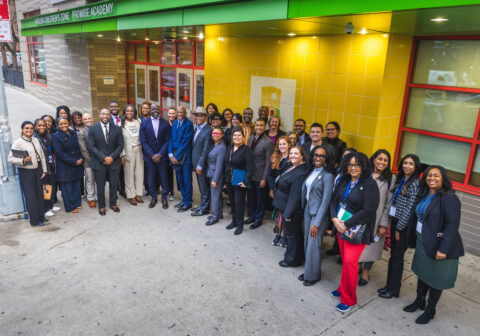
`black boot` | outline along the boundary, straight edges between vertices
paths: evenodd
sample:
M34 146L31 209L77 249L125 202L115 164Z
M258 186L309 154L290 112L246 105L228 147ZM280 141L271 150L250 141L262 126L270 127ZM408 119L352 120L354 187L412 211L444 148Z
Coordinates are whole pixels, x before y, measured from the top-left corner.
M238 225L237 225L236 229L234 233L234 235L238 235L242 233L243 229L243 223Z
M229 225L226 226L226 229L229 230L234 228L235 226L236 228L236 224L233 220Z
M402 309L406 312L410 312L410 313L414 312L418 309L425 310L426 303L425 298L426 297L417 297L414 302L409 305L408 305Z
M427 306L427 307L422 315L419 316L415 321L415 323L420 324L426 324L432 319L433 319L436 313L436 309L433 307L431 307Z

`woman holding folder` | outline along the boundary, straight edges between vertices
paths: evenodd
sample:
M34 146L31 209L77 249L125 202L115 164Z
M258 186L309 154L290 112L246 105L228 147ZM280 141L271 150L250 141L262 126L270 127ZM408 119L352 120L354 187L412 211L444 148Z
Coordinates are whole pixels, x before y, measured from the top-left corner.
M245 207L245 198L247 187L250 185L254 167L253 160L253 154L250 148L244 144L244 134L241 126L235 126L232 131L232 144L228 147L226 155L225 174L226 172L226 181L230 182L229 189L229 197L232 210L232 221L225 229L232 229L236 227L234 234L237 235L241 234L243 230Z
M42 185L42 179L46 176L47 170L47 163L41 146L37 138L33 137L34 129L33 123L29 121L22 122L22 137L13 142L8 158L8 162L15 164L18 168L19 176L27 210L29 215L30 223L33 226L43 226L46 221L44 214L44 199Z
M368 166L368 159L364 153L355 152L348 154L342 162L342 166L340 170L341 177L334 191L330 205L330 213L331 219L337 231L340 252L343 263L340 285L337 289L331 292L332 297L341 299L336 309L341 312L348 312L357 302L356 289L359 266L358 265L359 259L366 245L374 241L376 212L379 202L379 192L376 182L372 179L370 170ZM356 236L356 240L350 240Z

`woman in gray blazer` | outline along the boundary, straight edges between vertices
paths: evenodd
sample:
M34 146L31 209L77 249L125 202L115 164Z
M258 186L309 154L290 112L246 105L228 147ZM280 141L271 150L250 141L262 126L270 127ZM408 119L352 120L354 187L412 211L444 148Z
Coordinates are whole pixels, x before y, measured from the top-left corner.
M360 258L359 262L363 262L363 269L358 282L358 286L365 286L369 280L369 272L372 267L374 262L380 260L382 255L385 238L385 234L390 224L389 212L393 199L393 193L389 190L395 183L395 176L393 176L390 168L391 162L391 157L389 152L383 149L379 149L371 157L369 161L372 168L372 177L377 184L379 190L380 198L379 204L376 213L376 221L374 230L375 234L374 242L366 246Z
M331 196L333 192L334 178L332 174L335 168L335 156L330 147L323 144L312 149L310 156L310 165L313 169L303 183L302 192L302 206L304 209L304 226L305 266L304 273L297 278L306 286L310 286L318 282L321 278L322 241L324 233L329 223L327 214L328 213Z
M224 133L221 127L215 127L212 131L211 136L214 143L210 148L207 155L207 177L210 183L211 201L211 207L212 213L205 225L209 226L218 223L223 217L223 205L222 192L224 180L224 169L226 150L226 146L223 140Z

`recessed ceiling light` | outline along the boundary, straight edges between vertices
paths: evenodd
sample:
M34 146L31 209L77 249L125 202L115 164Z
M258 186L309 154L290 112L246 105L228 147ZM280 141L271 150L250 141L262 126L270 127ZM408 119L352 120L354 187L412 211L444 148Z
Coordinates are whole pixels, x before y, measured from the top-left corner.
M388 37L388 34L383 34L384 39L385 38Z
M182 29L182 33L187 34L189 33L189 30L184 29L183 31Z
M181 38L184 40L188 40L188 37L184 36L186 37Z
M367 32L366 28L362 28L359 32L359 34L367 34Z
M219 42L220 41L223 41L223 37L218 37Z
M313 39L316 39L318 37L316 36L312 36Z
M450 20L446 18L438 17L440 18L436 18L430 19L430 21L435 22L444 22Z
M202 33L201 32L198 36L199 39L204 39L204 34Z
M121 39L119 35L116 40L119 42L121 42Z
M98 34L97 37L103 37L103 35L102 34Z
M296 34L294 33L290 33L286 35L290 36L296 36Z
M272 26L271 26L265 28L271 30L276 30L280 28Z
M146 35L144 39L147 41L149 41L151 39L147 36Z

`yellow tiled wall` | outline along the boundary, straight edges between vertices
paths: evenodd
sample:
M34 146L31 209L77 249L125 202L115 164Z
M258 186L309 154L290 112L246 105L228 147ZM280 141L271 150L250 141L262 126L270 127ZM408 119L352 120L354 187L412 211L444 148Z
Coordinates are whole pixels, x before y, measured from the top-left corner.
M314 122L320 122L324 127L327 121L338 121L342 128L341 137L348 144L369 155L379 147L394 151L406 76L408 68L408 60L411 44L407 38L377 34L342 36L295 37L275 38L266 37L254 38L208 38L208 28L205 50L205 105L211 102L216 103L221 111L228 106L235 112L240 112L250 104L250 76L261 76L278 78L295 79L297 84L295 99L294 119L300 117L306 120L308 127ZM292 125L283 125L283 130L291 130Z

